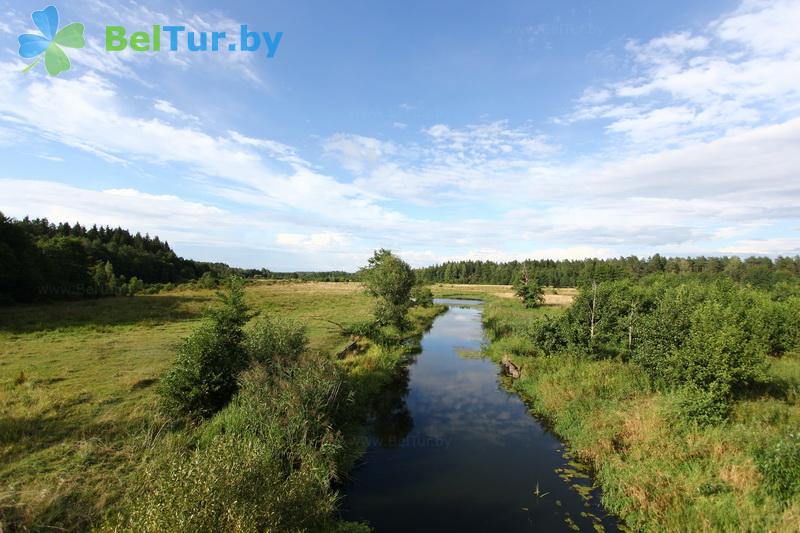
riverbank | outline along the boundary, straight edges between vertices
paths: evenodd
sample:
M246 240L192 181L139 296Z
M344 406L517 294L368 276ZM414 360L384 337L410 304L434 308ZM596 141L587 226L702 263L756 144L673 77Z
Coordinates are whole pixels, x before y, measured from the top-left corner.
M203 490L222 488L208 506L232 496L257 508L260 502L247 499L267 488L280 504L275 510L300 520L306 514L328 521L335 528L336 496L330 481L346 472L358 452L359 412L390 381L415 342L388 350L361 341L362 353L348 355L340 360L333 357L350 343L334 323L348 324L369 319L373 302L356 283L314 283L262 282L246 286L246 301L253 309L306 324L311 352L292 380L277 380L279 394L265 396L261 393L273 378L255 372L246 376L250 387L241 399L201 427L173 427L160 411L157 390L160 375L174 361L176 345L198 325L202 310L214 301L213 290L177 290L156 295L17 306L0 311L0 529L27 531L54 527L67 531L87 531L106 523L108 528L127 529L114 518L146 493L133 490L170 471L178 478L164 477L164 492L153 492L152 507L141 506L145 516L158 514L156 505L170 506L169 497L180 497L185 505L203 501ZM419 335L443 308L418 308L412 312L413 332ZM206 483L180 487L179 479L193 479L185 472L198 472L206 466ZM341 399L336 409L314 408L313 401L327 402L325 391ZM275 437L267 443L252 438L257 427ZM274 468L273 476L251 477L262 467ZM310 504L291 514L291 501ZM320 431L313 438L303 433L310 427ZM269 487L270 478L290 482ZM231 437L238 433L244 449ZM340 427L325 425L335 418ZM281 446L293 452L279 454Z
M397 385L397 394L387 397L369 436L370 447L351 475L351 482L342 489L341 513L349 520L367 522L379 532L499 531L508 532L537 530L568 533L574 530L616 532L618 521L599 506L599 491L592 489L591 479L564 454L562 444L533 417L519 397L504 390L498 381L498 365L484 358L464 357L463 353L479 353L484 340L480 301L448 298L440 301L451 306L422 338L422 351L415 356L405 379Z
M651 391L646 377L636 366L617 360L592 360L573 355L543 357L525 334L525 324L537 316L564 312L557 304L527 311L498 289L464 291L461 286L436 286L437 295L482 296L486 301L483 321L492 342L484 352L497 362L505 355L522 368L522 377L511 384L511 389L524 398L536 415L546 420L581 460L590 464L603 491L603 505L635 530L652 531L716 530L721 531L800 531L800 497L781 502L769 493L757 463L763 450L773 449L786 437L786 428L800 428L800 357L797 353L770 360L769 375L774 386L735 403L730 420L720 425L702 427L685 421L678 415L676 394ZM793 475L787 463L785 475Z

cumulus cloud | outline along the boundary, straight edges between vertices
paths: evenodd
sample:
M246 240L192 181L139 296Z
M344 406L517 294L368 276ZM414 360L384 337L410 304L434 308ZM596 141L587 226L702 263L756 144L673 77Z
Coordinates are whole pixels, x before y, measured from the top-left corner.
M574 110L545 126L520 120L500 120L428 123L417 132L398 121L391 130L397 137L341 132L323 137L315 151L247 133L247 124L221 128L183 110L178 103L155 97L138 100L139 108L130 104L119 80L137 59L120 56L108 66L53 80L39 73L19 77L20 62L0 63L0 143L14 144L24 137L80 150L125 168L146 168L189 185L185 198L148 192L139 187L94 190L50 182L0 179L0 208L11 215L45 215L50 218L125 225L198 246L226 247L234 244L264 251L260 261L247 266L271 266L273 260L295 267L356 268L374 247L390 246L417 265L458 258L507 260L534 257L574 258L649 253L796 253L798 219L800 154L800 54L795 29L800 1L748 2L700 29L673 31L646 41L629 42L620 52L633 60L630 75L576 94ZM595 121L597 150L582 152L559 140L558 130L585 121ZM200 29L218 23L203 15L192 22ZM141 22L156 13L138 12Z

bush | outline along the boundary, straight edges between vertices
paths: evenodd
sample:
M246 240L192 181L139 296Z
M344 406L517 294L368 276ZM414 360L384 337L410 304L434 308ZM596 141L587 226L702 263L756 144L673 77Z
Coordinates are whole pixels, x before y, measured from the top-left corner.
M527 338L546 355L550 355L562 351L566 346L566 339L563 330L563 323L561 319L545 316L541 318L533 320L524 330L523 335Z
M634 356L634 361L642 366L658 386L673 388L689 384L708 391L717 386L737 392L765 378L766 358L769 343L757 303L744 289L733 288L726 284L705 290L700 286L679 287L664 294L653 313L644 320L642 340Z
M240 391L228 407L199 429L191 445L166 442L154 453L129 493L128 506L105 528L117 531L228 531L243 532L272 531L343 531L357 526L334 520L337 496L330 482L335 479L345 451L342 435L332 428L349 407L350 397L338 368L327 358L303 360L289 369L276 373L257 364L242 375Z
M756 462L759 470L763 476L768 493L782 502L788 502L792 497L800 492L800 433L790 434L772 446L756 454Z
M413 301L414 301L414 305L427 308L433 306L433 296L432 292L429 287L425 286L415 286L411 291L410 295Z
M368 266L359 270L359 275L369 294L376 298L375 317L380 325L392 325L400 329L406 327L406 313L411 305L410 294L415 282L414 273L408 264L393 254L388 250L382 249L375 252L372 258L368 259Z
M202 288L208 289L212 289L217 287L219 283L217 276L211 271L208 271L203 273L197 281L197 285Z
M352 335L370 338L373 337L377 329L377 326L374 320L364 320L345 325L342 329L342 334L346 336Z
M246 349L251 360L268 366L282 362L294 361L308 348L308 338L305 326L284 318L276 317L260 317L248 334L246 342Z
M527 308L536 308L544 304L545 300L544 296L544 292L542 288L534 278L526 281L523 279L517 282L514 287L514 294L519 297L523 304Z
M228 292L217 295L223 305L208 311L206 320L180 345L175 363L162 379L160 389L166 410L174 416L207 417L224 407L236 391L238 374L247 366L248 358L244 345L244 333L242 328L251 316L244 301L244 290L241 280L235 278L230 281Z
M713 425L721 423L728 417L731 407L731 396L729 388L722 384L715 383L708 390L692 385L680 389L677 394L677 402L679 419L687 419L701 425Z

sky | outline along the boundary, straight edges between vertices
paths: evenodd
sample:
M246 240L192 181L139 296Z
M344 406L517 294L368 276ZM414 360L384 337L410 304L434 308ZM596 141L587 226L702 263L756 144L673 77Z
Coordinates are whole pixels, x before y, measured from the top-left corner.
M17 39L21 33L38 33L30 12L46 7L46 2L0 0L0 210L7 216L118 226L163 238L183 257L279 271L357 269L376 248L390 248L416 267L454 259L568 258L665 255L798 255L800 247L800 0L772 1L456 1L151 2L57 1L62 27L71 22L85 23L86 47L66 50L72 69L53 77L40 64L25 73ZM182 42L176 52L105 51L105 26L124 26L128 35L156 25L182 25L197 32L223 31L237 39L242 23L255 32L284 33L273 57L257 52L190 52Z

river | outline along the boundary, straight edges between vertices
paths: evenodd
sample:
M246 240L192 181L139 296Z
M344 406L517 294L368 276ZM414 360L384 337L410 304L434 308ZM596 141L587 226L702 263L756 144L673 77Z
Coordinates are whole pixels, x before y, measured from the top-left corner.
M519 397L504 390L498 364L475 356L485 341L481 321L481 307L476 300L440 299L450 310L437 318L422 340L422 349L392 392L387 393L385 405L378 405L369 446L344 489L344 497L340 507L343 518L368 522L377 532L474 531L618 531L616 519L605 514L599 503L599 494L587 472L570 458L561 442L531 415Z

